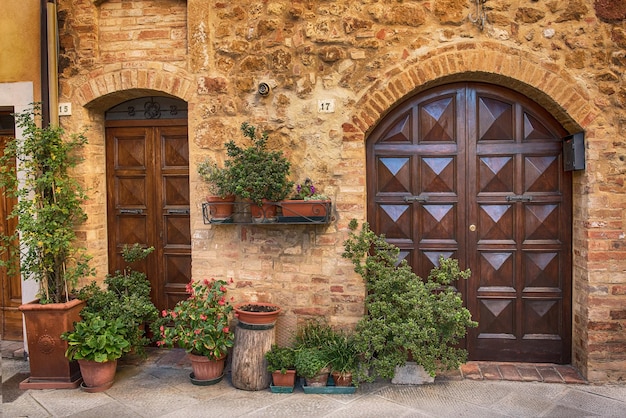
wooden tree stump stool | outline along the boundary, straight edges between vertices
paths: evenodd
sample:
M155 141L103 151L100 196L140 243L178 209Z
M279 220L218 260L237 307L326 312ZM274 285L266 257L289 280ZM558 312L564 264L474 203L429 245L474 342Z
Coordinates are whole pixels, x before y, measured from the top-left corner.
M235 330L235 341L232 354L231 375L233 386L239 389L246 390L260 390L267 389L271 382L271 375L267 370L267 362L265 358L265 353L269 351L274 343L274 324L268 325L250 325L239 322Z

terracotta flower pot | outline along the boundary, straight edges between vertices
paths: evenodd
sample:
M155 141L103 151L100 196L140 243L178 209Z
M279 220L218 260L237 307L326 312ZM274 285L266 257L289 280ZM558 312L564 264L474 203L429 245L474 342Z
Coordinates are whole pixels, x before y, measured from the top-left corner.
M248 302L246 303L241 303L234 306L235 315L239 321L239 322L250 325L267 325L274 324L278 317L282 309L277 305L269 303L257 302Z
M223 221L232 217L235 198L235 196L228 196L224 198L217 196L207 196L206 200L209 204L209 213L211 217L211 220L219 221Z
M325 217L327 214L327 200L289 200L281 202L282 212L284 217L295 217L316 218Z
M188 356L192 365L193 375L193 379L197 381L210 381L220 379L223 375L225 364L226 356L216 360L200 355L189 353Z
M322 387L327 386L328 378L330 373L329 373L328 369L322 369L318 374L310 378L305 378L306 385L310 387Z
M333 379L335 383L335 386L351 386L352 384L352 373L348 372L344 373L333 371L332 374Z
M272 373L273 385L281 387L291 387L295 386L296 370L287 370L285 374L282 374L280 370L278 370Z
M250 213L252 218L254 222L258 223L267 222L275 222L277 219L277 206L274 202L270 202L264 199L262 206L260 206L252 202L250 204Z
M81 320L80 312L87 302L77 299L64 303L40 304L36 301L22 305L18 308L23 314L26 328L30 370L30 377L19 384L20 389L68 389L78 387L81 383L81 375L79 365L76 361L70 361L64 356L69 343L60 339L61 333L74 330L74 323Z
M113 360L105 362L98 362L90 360L81 360L78 361L83 379L83 390L90 392L101 392L107 390L113 385L117 364L117 360Z

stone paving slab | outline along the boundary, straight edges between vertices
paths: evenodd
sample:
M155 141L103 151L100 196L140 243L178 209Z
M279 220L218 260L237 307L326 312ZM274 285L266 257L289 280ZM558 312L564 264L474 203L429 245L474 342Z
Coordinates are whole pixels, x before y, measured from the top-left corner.
M28 372L28 361L12 358L3 359L2 367L3 391L6 397L2 406L2 418L31 417L96 417L100 418L147 417L153 418L204 417L372 417L494 417L623 416L626 409L626 385L611 385L601 386L577 383L564 383L567 379L558 369L550 368L550 372L557 371L563 381L558 383L545 383L546 378L536 365L499 364L484 371L483 363L466 365L459 373L448 373L438 377L432 385L392 385L388 380L361 385L354 394L335 395L321 394L304 394L300 386L291 394L274 394L269 391L244 391L233 388L228 373L219 384L211 386L193 386L189 379L190 369L181 351L161 351L152 352L146 360L134 359L120 364L114 385L104 393L86 393L79 389L18 391L11 388L15 376ZM529 382L523 379L532 370L535 381ZM477 379L461 378L463 370ZM497 380L489 380L484 375L502 376ZM521 380L514 377L517 371Z

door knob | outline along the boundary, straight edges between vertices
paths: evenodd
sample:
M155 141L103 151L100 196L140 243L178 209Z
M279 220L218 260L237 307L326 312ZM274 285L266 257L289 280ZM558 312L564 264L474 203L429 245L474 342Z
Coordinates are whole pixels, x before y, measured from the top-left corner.
M477 228L476 225L472 224L469 226L469 230L472 232L476 231Z

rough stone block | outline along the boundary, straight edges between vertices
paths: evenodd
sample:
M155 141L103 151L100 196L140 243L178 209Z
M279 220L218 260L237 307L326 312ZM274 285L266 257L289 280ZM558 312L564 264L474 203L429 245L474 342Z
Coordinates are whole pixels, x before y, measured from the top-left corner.
M429 384L434 382L434 378L427 373L422 366L414 362L408 362L403 366L399 366L395 368L395 377L391 380L392 384L407 385Z

